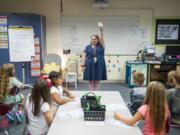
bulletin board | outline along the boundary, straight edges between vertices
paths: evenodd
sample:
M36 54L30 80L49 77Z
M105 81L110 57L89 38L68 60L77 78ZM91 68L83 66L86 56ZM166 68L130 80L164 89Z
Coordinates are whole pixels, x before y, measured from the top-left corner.
M110 81L115 81L124 80L125 76L125 66L126 61L131 61L135 59L135 56L131 56L127 57L128 56L114 55L105 55L106 68L107 72L107 80ZM84 74L81 69L81 65L83 64L83 61L79 55L78 58L78 80L82 81L83 79L83 74Z

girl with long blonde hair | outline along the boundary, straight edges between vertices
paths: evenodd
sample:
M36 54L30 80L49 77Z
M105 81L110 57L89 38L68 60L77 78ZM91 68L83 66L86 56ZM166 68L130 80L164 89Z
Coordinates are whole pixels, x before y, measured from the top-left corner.
M128 125L133 125L137 122L141 120L144 120L143 134L146 135L165 135L167 130L167 128L166 126L169 119L169 111L166 99L165 89L163 85L159 82L154 82L156 81L152 82L148 85L146 95L144 102L144 104L140 107L135 115L131 118L127 119L116 113L114 115L115 119L119 120Z
M17 115L21 115L22 114L22 110L23 108L22 104L24 97L24 95L19 92L20 93L18 93L13 92L12 94L12 89L15 88L24 88L24 84L19 81L15 76L15 72L14 65L12 64L6 63L8 64L3 64L0 70L0 103L8 104L12 104L19 103ZM20 119L19 121L21 121Z

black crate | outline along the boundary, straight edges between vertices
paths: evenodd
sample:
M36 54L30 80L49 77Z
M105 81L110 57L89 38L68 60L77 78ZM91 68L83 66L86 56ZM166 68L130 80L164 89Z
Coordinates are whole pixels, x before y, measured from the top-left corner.
M92 104L96 104L97 100L96 102L96 95L94 93L90 92L86 94L81 97L81 107L83 108L88 104L86 103Z
M83 109L84 113L84 120L87 121L104 121L105 119L106 106L105 105L101 105L100 109L98 110L88 110L88 111L85 109Z

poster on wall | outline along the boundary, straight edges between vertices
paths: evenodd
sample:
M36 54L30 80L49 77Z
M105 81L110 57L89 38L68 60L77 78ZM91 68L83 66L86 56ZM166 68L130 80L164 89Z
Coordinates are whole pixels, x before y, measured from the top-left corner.
M11 26L13 27L9 27L8 31L9 37L9 44L10 60L12 62L26 62L31 61L32 57L35 55L34 42L34 32L32 27L15 27Z
M120 58L117 54L117 56L114 56L110 55L112 56L108 55L110 56L105 56L106 65L107 75L108 80L120 80L121 72L120 74L121 71L121 67Z
M0 16L0 49L4 48L8 48L8 37L7 22L7 16Z
M105 55L105 58L104 56L106 64L107 78L109 80L121 80L122 74L122 58L118 55ZM83 74L84 74L82 70L82 66L83 66L85 62L81 54L78 59L78 79L83 80Z
M39 77L40 76L41 62L40 64L41 59L40 54L40 41L38 37L37 36L34 40L35 55L36 56L32 56L31 59L32 60L31 63L31 76L34 77Z
M155 38L155 43L158 44L179 44L180 42L180 19L157 19L156 22Z
M178 40L179 26L180 25L159 25L158 28L158 32L157 39L160 40L164 40L168 39L169 40Z
M77 26L75 25L65 25L63 28L63 54L67 54L74 53L74 54L78 53L77 47L78 49L78 43L77 30Z

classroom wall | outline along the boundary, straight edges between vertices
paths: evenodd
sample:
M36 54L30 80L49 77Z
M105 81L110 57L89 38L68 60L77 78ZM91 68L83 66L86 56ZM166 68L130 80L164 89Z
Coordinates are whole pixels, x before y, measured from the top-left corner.
M46 16L46 31L47 49L48 53L58 53L60 50L60 43L61 39L60 32L60 4L59 0L1 0L0 3L0 13L33 13L42 15Z
M61 36L61 15L93 15L99 16L108 15L132 15L132 13L141 15L140 20L140 26L146 26L151 29L152 21L153 17L175 17L180 16L180 10L179 6L180 4L180 0L109 0L109 8L102 10L98 9L94 9L91 5L92 0L63 0L63 14L61 14L60 0L0 0L0 13L33 13L40 14L46 16L46 27L47 53L55 53L60 54L62 53ZM127 59L133 59L136 57L130 56L131 57L125 56L121 58L125 61L127 57ZM121 80L124 80L124 68L122 68L122 75ZM152 15L151 19L146 16L148 15ZM148 36L148 38L153 38ZM161 48L158 50L161 51ZM123 67L126 65L122 65Z

